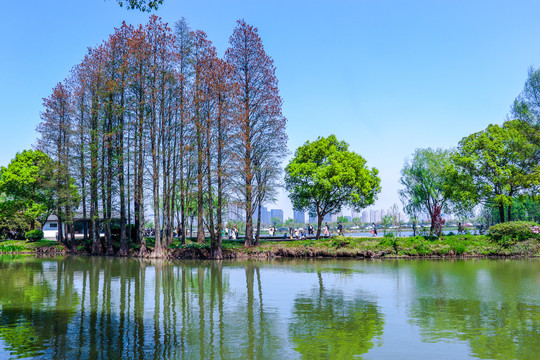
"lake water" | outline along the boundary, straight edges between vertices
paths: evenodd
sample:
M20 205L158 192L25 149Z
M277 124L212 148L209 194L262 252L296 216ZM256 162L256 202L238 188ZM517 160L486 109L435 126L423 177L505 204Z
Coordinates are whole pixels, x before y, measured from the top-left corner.
M288 260L232 262L158 261L96 257L69 257L49 259L16 256L0 258L0 358L73 359L406 359L456 359L471 358L494 359L537 359L540 352L540 259L520 260Z

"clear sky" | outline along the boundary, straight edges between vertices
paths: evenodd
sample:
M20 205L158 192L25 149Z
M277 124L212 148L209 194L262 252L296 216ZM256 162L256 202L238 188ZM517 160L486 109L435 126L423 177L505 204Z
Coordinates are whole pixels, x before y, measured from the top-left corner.
M382 190L374 207L386 209L398 202L399 176L405 158L417 148L455 146L462 137L485 128L488 124L503 122L514 99L522 89L529 66L540 66L540 3L536 1L452 1L268 0L164 0L162 7L155 13L171 24L184 16L193 28L205 31L222 56L236 20L242 18L259 29L266 51L275 61L280 90L284 103L283 111L288 120L289 148L291 153L306 141L333 134L349 143L351 149L366 158L369 166L379 168ZM121 9L114 0L34 0L16 1L0 0L0 29L4 47L0 54L1 81L0 94L0 165L7 165L17 152L31 147L37 136L36 131L43 98L49 96L54 85L65 78L72 67L81 61L88 47L97 45L124 21L132 24L145 23L149 14ZM285 209L285 217L292 217L292 210L284 192L275 206Z

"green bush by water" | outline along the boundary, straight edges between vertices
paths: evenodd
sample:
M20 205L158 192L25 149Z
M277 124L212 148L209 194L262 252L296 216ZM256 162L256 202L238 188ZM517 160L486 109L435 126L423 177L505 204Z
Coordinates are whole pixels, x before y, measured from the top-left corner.
M488 231L488 236L491 241L505 247L509 247L519 242L531 239L538 239L539 237L538 231L540 230L539 224L534 222L518 221L502 223L490 227Z
M43 239L44 234L42 230L36 229L35 230L31 230L25 233L25 238L29 241L38 241Z

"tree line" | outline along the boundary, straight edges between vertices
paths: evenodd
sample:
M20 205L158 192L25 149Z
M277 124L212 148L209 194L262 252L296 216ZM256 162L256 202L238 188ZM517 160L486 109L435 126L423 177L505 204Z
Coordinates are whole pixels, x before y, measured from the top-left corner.
M406 212L414 218L422 213L429 215L431 222L431 234L440 235L443 223L442 213L471 213L475 207L480 207L486 224L511 221L517 216L527 221L539 213L538 199L540 188L540 93L540 69L531 68L523 90L513 103L509 116L502 125L492 124L485 129L465 137L452 149L417 149L410 159L406 160L401 173L400 181L402 188L399 193ZM513 210L518 207L519 212Z
M162 256L167 246L172 243L174 230L178 229L182 244L186 242L187 221L196 219L197 241L204 242L206 235L210 237L212 258L221 258L221 231L227 206L233 202L245 211L246 227L245 246L253 246L258 242L260 230L260 214L258 224L253 224L254 211L273 198L280 175L280 162L286 152L286 120L282 113L282 105L273 61L266 53L257 29L240 19L229 40L229 46L222 59L203 31L190 29L185 19L176 22L172 29L153 14L146 24L136 27L124 23L100 45L89 49L81 63L74 66L67 78L54 87L51 95L44 100L37 148L51 157L57 166L56 187L59 202L54 210L63 226L59 225L59 238L71 248L74 244L74 211L80 211L85 224L84 237L92 240L92 254L114 254L111 229L114 218L120 219L120 255L127 255L130 234L127 224L132 218L134 223L133 240L140 245L140 254L147 253L144 227L150 208L155 229L155 245L153 255ZM105 250L100 242L100 226L105 236Z

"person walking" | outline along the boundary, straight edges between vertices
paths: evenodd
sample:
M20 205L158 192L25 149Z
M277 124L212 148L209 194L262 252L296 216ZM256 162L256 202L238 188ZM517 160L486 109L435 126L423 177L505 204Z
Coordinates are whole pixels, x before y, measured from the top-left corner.
M330 235L329 227L327 223L325 223L324 232L324 236L327 237Z
M343 226L339 221L337 227L338 231L338 235L340 236L343 236Z
M376 237L377 235L377 228L375 223L372 223L372 231L373 237Z

